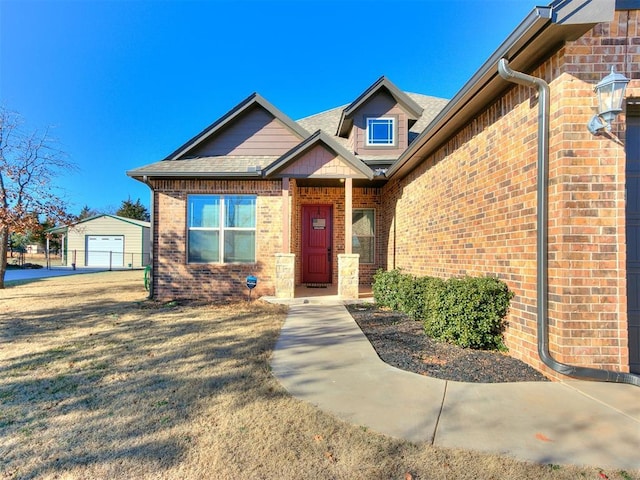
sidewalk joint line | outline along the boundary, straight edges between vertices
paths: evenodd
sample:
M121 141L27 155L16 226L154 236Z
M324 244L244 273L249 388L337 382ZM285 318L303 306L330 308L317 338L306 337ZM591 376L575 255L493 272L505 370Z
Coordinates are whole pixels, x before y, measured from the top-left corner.
M566 382L559 382L559 384L571 389L581 395L622 415L626 417L635 422L640 423L640 419L639 419L624 411L618 408L614 405L605 401L600 398L582 390Z
M447 392L447 389L449 381L445 381L444 384L444 388L441 405L440 406L437 418L435 424L434 430L431 441L431 445L434 446L441 416L443 411L446 396Z

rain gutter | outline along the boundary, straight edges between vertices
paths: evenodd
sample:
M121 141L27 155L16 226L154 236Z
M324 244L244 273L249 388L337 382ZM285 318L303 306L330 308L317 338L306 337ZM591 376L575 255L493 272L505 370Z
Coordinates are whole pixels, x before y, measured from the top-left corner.
M495 65L498 60L506 56L514 57L508 53L521 48L528 43L550 22L551 14L551 9L547 7L536 7L521 23L516 29L501 45L498 49L467 82L463 87L431 122L418 137L413 140L409 147L389 169L386 174L388 178L398 175L402 178L459 129L470 115L462 110L473 110L482 108L486 102L487 95L483 92L490 86L495 74Z

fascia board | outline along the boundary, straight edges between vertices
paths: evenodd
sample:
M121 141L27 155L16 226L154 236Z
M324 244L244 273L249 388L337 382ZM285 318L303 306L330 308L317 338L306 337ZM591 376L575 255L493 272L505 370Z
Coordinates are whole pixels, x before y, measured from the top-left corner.
M176 178L238 178L259 178L262 176L261 172L248 172L244 173L236 172L171 172L158 171L156 172L151 171L139 172L133 171L129 171L125 173L132 178L142 181L141 179L145 177L149 180L153 178L161 178L165 179Z

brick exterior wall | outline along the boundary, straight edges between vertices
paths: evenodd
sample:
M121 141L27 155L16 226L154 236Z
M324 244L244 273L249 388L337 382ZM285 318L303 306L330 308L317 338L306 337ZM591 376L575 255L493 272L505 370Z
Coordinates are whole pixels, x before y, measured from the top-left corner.
M570 43L530 73L551 83L549 222L549 306L551 354L560 362L628 372L626 303L624 180L624 131L620 117L615 123L612 138L592 136L585 127L595 110L596 100L592 87L615 65L629 77L639 79L638 12L618 12L612 25L600 25L578 41ZM536 258L537 90L517 85L506 92L404 179L394 179L384 187L381 232L386 249L386 266L413 274L446 277L468 275L494 275L506 281L515 295L510 308L506 338L511 354L553 377L558 376L543 366L538 357L536 333ZM638 92L638 80L631 83L628 96Z
M245 280L248 275L258 276L258 284L252 293L253 297L275 294L276 253L282 253L282 180L259 181L156 180L152 183L154 191L154 295L157 300L188 299L216 300L233 299L247 295ZM187 264L187 197L191 194L257 194L257 235L256 264ZM292 251L296 256L296 284L301 284L301 240L300 217L303 204L333 204L333 284L338 284L338 254L344 253L344 188L300 187L292 179L291 188L293 201L292 216ZM379 189L367 188L354 188L353 208L375 208L378 216L380 211L380 200ZM373 272L382 266L382 245L378 243L376 250L377 264L360 266L360 283L371 284Z
M275 253L282 251L282 181L219 181L197 180L154 180L152 184L154 191L154 262L154 297L163 301L175 299L199 299L216 301L247 296L246 279L248 275L258 276L258 284L251 295L255 297L274 294ZM188 194L257 194L256 263L246 264L187 264L187 227L186 223L187 199Z

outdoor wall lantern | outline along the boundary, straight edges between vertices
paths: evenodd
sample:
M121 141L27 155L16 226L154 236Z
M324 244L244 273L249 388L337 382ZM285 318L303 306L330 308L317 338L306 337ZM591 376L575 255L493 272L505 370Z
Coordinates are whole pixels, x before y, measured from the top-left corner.
M597 94L598 100L598 113L592 117L587 126L589 130L592 134L596 135L604 129L611 132L611 123L622 110L622 100L623 102L626 86L631 81L622 74L615 72L614 67L611 67L611 73L606 76L595 86L594 90Z

